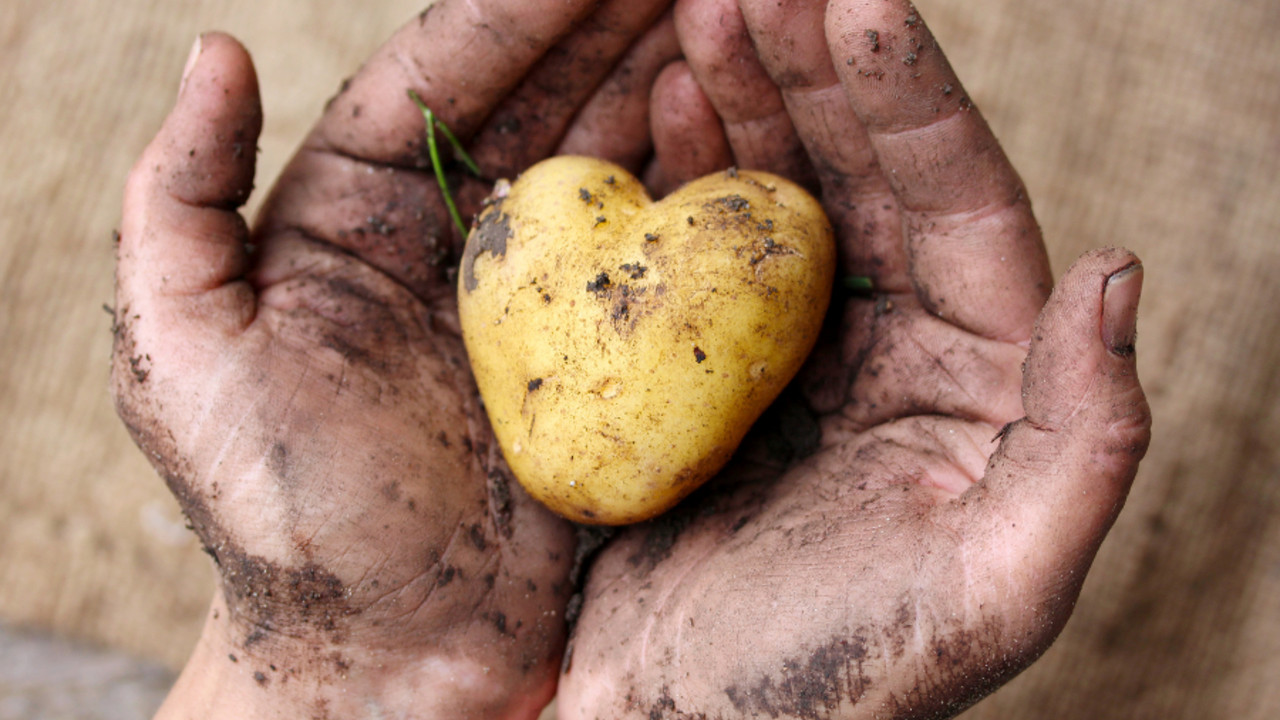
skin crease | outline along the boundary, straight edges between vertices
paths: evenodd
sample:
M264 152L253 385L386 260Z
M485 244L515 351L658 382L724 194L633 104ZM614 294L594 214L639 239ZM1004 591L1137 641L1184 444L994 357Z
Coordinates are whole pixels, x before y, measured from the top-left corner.
M1098 250L1076 262L1053 293L1043 245L1020 182L912 6L891 0L755 1L681 0L669 16L664 2L443 0L395 35L332 101L250 226L236 211L251 192L261 111L250 57L231 37L206 34L193 53L173 112L128 179L118 253L112 388L122 420L175 494L220 572L203 636L159 717L534 717L557 688L561 718L691 717L914 718L951 716L1035 659L1065 624L1093 555L1122 504L1149 438L1149 413L1134 371L1134 335L1142 266L1125 250ZM731 162L785 174L818 188L841 243L839 273L871 276L877 293L836 297L825 337L805 372L718 479L667 517L621 532L593 560L568 658L562 658L576 535L511 483L479 406L458 335L452 272L461 246L427 167L420 116L404 93L413 87L466 142L489 180L565 148L601 154L670 187ZM449 167L468 217L488 191L488 179L465 178ZM690 158L691 137L710 152Z

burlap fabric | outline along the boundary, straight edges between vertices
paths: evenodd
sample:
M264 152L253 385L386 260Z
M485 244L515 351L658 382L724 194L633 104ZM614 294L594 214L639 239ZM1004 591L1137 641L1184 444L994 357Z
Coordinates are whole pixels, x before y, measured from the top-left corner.
M919 5L1031 188L1058 273L1088 247L1121 243L1139 252L1148 268L1138 344L1141 374L1153 405L1156 435L1128 506L1098 559L1074 618L1047 657L965 718L1280 718L1280 711L1280 387L1280 31L1280 4L1270 0L1140 2L1136 0L920 0ZM167 112L189 44L200 30L219 27L237 35L254 51L265 96L266 128L261 144L260 186L269 183L333 89L393 28L420 8L409 0L370 5L280 0L207 3L7 0L0 5L0 555L0 617L179 664L191 648L211 587L211 573L173 503L116 421L106 393L113 230L126 171Z

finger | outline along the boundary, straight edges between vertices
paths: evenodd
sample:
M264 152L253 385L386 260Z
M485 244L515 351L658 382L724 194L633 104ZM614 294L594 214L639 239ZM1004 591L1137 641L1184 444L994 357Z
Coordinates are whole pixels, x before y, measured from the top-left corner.
M894 197L878 163L866 131L849 104L827 49L823 23L825 3L819 0L803 0L784 3L744 0L741 7L762 63L779 88L791 118L814 164L822 189L824 205L841 242L842 275L867 277L881 293L905 293L911 290L907 270L908 264Z
M1111 249L1088 253L1069 270L1037 322L1022 385L1026 418L1008 427L966 509L972 524L985 528L1004 556L1017 555L1016 563L1038 578L1061 578L1063 572L1085 569L1124 501L1150 437L1150 412L1136 374L1134 345L1138 302L1142 281L1142 265L1128 251Z
M669 4L669 0L605 0L597 11L547 54L515 92L498 106L481 131L471 142L473 157L488 177L513 177L535 162L549 156L561 141L571 121L608 75L620 58L646 30L650 28Z
M826 13L826 33L834 63L853 108L867 130L878 160L896 195L906 224L911 277L921 302L934 313L973 332L994 339L1019 342L1028 340L1032 325L1052 286L1047 257L1023 184L980 114L973 106L933 37L910 1L835 0Z
M402 28L365 65L329 104L313 138L316 144L333 152L377 163L424 168L429 166L422 114L405 94L410 88L455 132L465 138L475 133L505 95L511 92L551 47L596 8L593 0L506 2L502 0L440 0Z
M256 146L262 118L256 77L248 53L230 36L212 33L202 36L192 50L175 107L130 174L125 193L117 271L117 318L139 318L130 328L134 342L161 324L171 333L204 332L210 327L232 330L242 328L253 317L254 299L246 284L236 282L246 270L246 224L237 211L252 191Z
M613 162L639 175L653 150L649 117L650 98L655 80L665 66L679 58L681 53L671 16L667 15L640 38L574 119L555 154L596 157Z
M656 177L651 177L652 189L657 196L665 195L683 184L715 171L730 167L733 159L728 142L715 110L684 62L676 62L668 66L657 79L651 99L651 111L656 165L660 169Z
M721 119L737 167L775 172L805 185L811 185L813 172L778 89L758 61L736 0L679 0L675 7L677 33L692 72Z

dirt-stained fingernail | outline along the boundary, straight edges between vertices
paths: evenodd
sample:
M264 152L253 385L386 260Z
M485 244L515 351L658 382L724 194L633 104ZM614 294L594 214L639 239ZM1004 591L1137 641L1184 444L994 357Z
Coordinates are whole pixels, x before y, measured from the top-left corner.
M199 35L196 39L191 49L183 71L179 89L180 96L185 89L189 78L197 63L202 50L203 35Z
M1135 351L1137 318L1137 313L1143 278L1143 266L1136 262L1110 275L1104 289L1102 327L1102 338L1109 351L1115 355L1125 357L1133 355Z

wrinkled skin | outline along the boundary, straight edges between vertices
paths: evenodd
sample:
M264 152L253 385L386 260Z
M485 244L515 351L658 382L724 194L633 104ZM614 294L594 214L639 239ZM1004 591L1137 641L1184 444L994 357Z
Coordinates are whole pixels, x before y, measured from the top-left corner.
M782 173L818 188L840 239L841 275L870 275L875 294L837 297L826 337L791 395L764 421L726 472L672 515L618 534L593 561L559 691L561 717L938 717L954 713L1035 659L1065 623L1094 553L1122 504L1149 436L1149 413L1134 371L1133 340L1141 267L1126 251L1096 251L1076 263L1053 294L1044 248L1021 184L912 7L896 0L812 2L682 0L672 22L659 2L442 2L396 35L333 100L250 228L235 210L249 195L261 112L249 56L228 36L205 35L184 79L174 111L129 176L119 250L113 387L121 417L182 504L222 578L204 633L161 717L534 717L556 688L576 544L573 529L531 502L509 478L477 401L458 334L451 272L460 244L426 164L421 117L404 95L413 87L464 140L490 180L560 151L599 155L639 171L658 192L730 164ZM450 172L465 213L475 212L489 184Z

